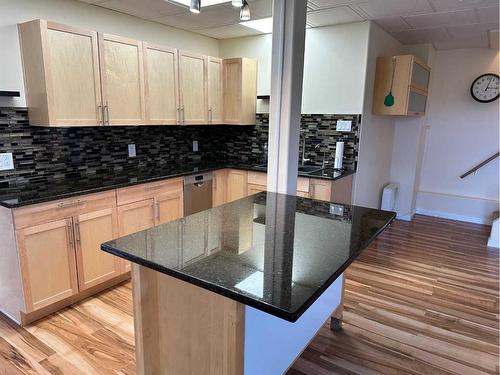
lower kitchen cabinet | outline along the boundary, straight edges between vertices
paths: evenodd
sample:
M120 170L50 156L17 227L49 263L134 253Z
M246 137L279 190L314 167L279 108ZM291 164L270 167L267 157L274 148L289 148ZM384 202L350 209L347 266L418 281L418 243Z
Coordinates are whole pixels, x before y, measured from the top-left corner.
M332 193L332 183L330 180L320 179L310 179L310 197L317 200L321 200L330 202Z
M154 200L151 198L118 206L118 218L119 236L124 236L150 228L155 225L154 204Z
M17 231L17 236L25 302L26 312L31 312L67 298L78 293L78 285L75 255L75 248L73 228L73 222L71 218L67 218L48 223L24 228Z
M242 198L247 196L247 172L245 171L233 169L229 169L227 173L227 187L226 202L231 202Z
M118 237L117 220L117 216L116 207L94 212L82 214L75 218L74 222L76 253L76 259L78 274L79 290L84 290L116 277L122 273L124 267L121 259L104 252L100 248L101 244Z
M226 203L227 179L227 169L220 169L222 170L217 170L213 172L213 193L212 197L213 207L216 207Z
M156 216L155 224L158 225L162 224L181 218L183 215L183 197L182 186L180 189L161 194L155 198Z

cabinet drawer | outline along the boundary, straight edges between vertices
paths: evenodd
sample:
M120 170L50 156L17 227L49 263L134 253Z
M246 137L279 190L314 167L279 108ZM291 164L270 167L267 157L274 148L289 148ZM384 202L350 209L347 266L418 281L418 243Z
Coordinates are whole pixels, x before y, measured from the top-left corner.
M255 172L249 171L248 174L248 183L250 184L267 186L267 174L262 172Z
M116 207L116 193L114 189L109 191L73 197L71 198L17 208L13 210L16 229L24 228L30 226L41 224L93 211L109 208Z
M309 178L303 177L298 177L297 184L297 191L300 192L309 193L310 187L310 182Z
M175 178L171 179L155 182L142 184L130 187L122 188L117 190L117 204L120 205L136 202L155 197L156 196L167 192L169 193L182 192L183 188L183 182L182 178Z

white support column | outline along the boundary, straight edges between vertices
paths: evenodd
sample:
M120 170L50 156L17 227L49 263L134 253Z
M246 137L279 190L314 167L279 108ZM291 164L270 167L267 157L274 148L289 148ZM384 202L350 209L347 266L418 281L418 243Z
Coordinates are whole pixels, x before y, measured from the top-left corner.
M268 191L296 195L300 127L304 57L307 1L303 0L274 0L271 85L270 122L269 126L268 187Z

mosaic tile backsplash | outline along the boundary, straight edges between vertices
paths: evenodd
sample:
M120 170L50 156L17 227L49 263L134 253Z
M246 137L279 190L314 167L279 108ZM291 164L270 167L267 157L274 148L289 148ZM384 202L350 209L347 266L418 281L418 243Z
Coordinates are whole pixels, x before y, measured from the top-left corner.
M2 107L0 111L0 152L13 152L15 169L8 171L0 171L0 189L30 182L77 178L91 175L104 176L121 171L138 169L142 171L167 166L173 163L180 164L198 162L215 162L219 160L240 161L258 164L264 163L266 159L265 152L267 143L269 120L268 114L257 114L257 126L230 126L226 125L214 126L139 126L52 128L33 127L28 125L28 113L26 108L10 108ZM356 167L360 115L303 115L301 126L306 138L306 154L313 164L321 165L325 153L328 160L332 160L335 152L335 142L342 137L345 143L344 166L351 169ZM353 121L352 132L340 133L335 131L336 119L347 119ZM127 144L136 144L137 157L129 158ZM192 152L192 140L197 140L199 144L199 152Z

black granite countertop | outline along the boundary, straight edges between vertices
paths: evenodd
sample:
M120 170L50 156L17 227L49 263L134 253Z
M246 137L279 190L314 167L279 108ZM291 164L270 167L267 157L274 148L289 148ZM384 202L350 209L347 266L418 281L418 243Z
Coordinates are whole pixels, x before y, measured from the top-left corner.
M197 173L207 172L225 168L233 168L256 171L266 171L266 167L242 163L202 163L175 165L170 167L165 167L153 170L124 170L102 175L89 175L82 178L53 180L27 183L12 187L0 189L0 205L9 208L13 208L55 200L124 187ZM325 170L325 173L297 173L301 176L334 180L353 174L354 171Z
M396 213L349 205L341 205L281 194L263 192L162 225L108 242L101 246L104 251L209 290L291 322L296 321L360 254L390 223L395 217Z

